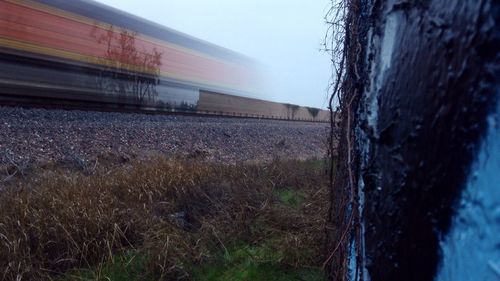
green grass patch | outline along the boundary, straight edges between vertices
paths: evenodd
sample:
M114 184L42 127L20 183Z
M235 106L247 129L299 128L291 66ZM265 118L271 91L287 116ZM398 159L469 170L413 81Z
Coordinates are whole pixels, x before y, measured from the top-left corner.
M266 245L262 246L253 246L241 244L221 253L214 262L204 264L196 266L191 266L191 280L204 281L289 281L295 280L306 281L322 281L327 279L320 267L296 268L282 264L281 262L284 258L285 253L277 251ZM72 270L63 275L58 281L71 281L75 280L90 281L126 281L133 280L152 281L156 279L148 275L147 266L150 258L134 251L126 252L128 253L116 255L111 259L94 268Z
M285 265L280 262L284 259L282 252L277 252L270 248L265 246L257 246L242 245L231 249L227 252L215 262L194 268L193 273L194 280L205 281L265 281L269 280L278 281L289 281L293 280L312 281L322 281L327 279L324 273L320 268L310 267L312 268L296 268Z
M117 281L142 280L146 281L150 280L147 275L147 265L150 259L146 256L133 251L128 251L127 253L114 255L111 259L101 264L94 268L84 269L78 269L72 270L63 275L59 280L62 281L71 281L75 280L90 281L98 280Z
M300 207L304 200L304 194L302 191L290 188L286 189L280 190L276 192L278 197L283 204L289 207L296 208Z

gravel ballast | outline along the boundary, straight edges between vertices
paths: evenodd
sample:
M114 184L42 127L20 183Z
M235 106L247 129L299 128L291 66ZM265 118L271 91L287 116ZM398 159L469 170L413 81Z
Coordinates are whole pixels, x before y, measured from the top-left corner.
M162 155L168 156L181 155L231 163L242 161L266 161L277 157L300 159L325 156L328 129L329 125L324 123L295 122L290 121L207 117L172 115L156 115L108 112L26 109L13 107L0 107L0 168L6 171L13 166L19 168L45 165L53 163L72 163L80 165L113 159L147 158Z

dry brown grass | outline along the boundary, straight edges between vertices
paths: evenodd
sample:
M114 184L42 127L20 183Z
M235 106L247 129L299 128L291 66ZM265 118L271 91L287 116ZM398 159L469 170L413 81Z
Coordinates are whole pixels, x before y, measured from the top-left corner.
M249 164L237 166L203 163L193 161L157 159L153 161L143 162L139 161L113 170L101 170L90 176L64 170L45 172L30 181L21 181L16 185L3 190L0 195L0 280L48 280L73 268L95 267L123 251L132 249L148 257L146 275L156 280L168 280L184 276L189 279L188 265L209 262L219 251L226 251L231 244L243 242L250 244L266 243L275 251L284 253L282 263L292 266L312 266L321 264L324 239L324 227L328 204L326 175L320 161L299 162L295 161L278 161L268 164ZM288 189L301 193L301 201L293 206L279 204L281 191ZM182 220L173 216L181 213L185 216Z

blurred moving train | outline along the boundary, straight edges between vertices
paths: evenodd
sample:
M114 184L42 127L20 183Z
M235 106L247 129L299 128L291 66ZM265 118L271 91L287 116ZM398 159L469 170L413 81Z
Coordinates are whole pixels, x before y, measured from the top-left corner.
M330 115L324 110L266 101L254 98L259 89L257 66L247 57L93 1L83 0L0 0L0 104L49 104L81 106L121 110L140 110L176 112L313 121L327 121Z

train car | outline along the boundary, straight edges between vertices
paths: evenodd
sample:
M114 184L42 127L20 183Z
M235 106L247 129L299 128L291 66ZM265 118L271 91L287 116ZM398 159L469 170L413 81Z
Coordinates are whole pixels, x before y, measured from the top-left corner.
M253 98L259 91L259 76L255 63L245 56L93 1L81 0L0 0L0 102L5 103L36 103L136 110L170 111L301 120L324 120L328 117L325 111L269 102Z

